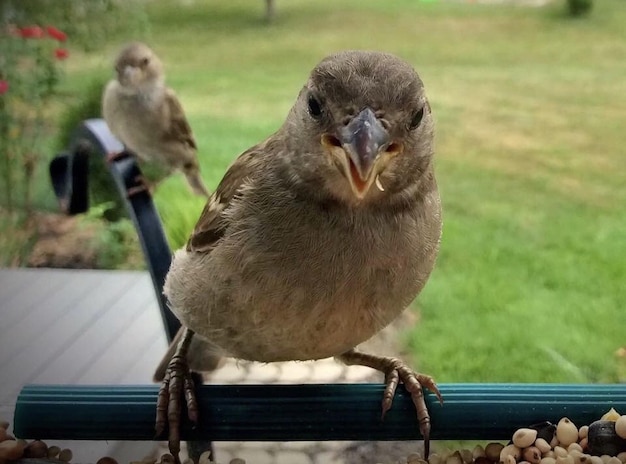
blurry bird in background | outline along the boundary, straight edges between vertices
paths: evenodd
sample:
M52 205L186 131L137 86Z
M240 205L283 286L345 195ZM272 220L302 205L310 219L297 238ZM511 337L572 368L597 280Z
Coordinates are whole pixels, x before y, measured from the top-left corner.
M182 107L173 90L166 86L162 63L152 50L144 44L136 42L129 44L122 48L115 62L116 78L109 81L104 91L102 101L102 110L103 116L112 133L131 151L137 156L146 179L138 179L143 186L128 193L129 195L145 189L162 180L176 170L182 171L195 194L210 197L201 178L196 143ZM112 161L119 157L119 153L109 154L108 160Z
M397 385L402 381L414 402L427 456L429 448L430 419L424 398L423 386L442 399L433 378L416 372L399 359L364 353L355 348L393 321L421 291L433 268L439 247L442 223L440 200L433 170L433 118L421 79L411 65L388 53L348 51L326 57L314 68L282 127L265 141L244 152L228 170L205 207L185 248L176 251L163 289L171 308L184 325L155 373L155 380L163 380L157 407L157 434L169 427L169 444L172 455L178 456L181 401L185 396L190 420L197 420L197 407L189 371L208 371L216 368L222 356L262 362L320 359L333 356L346 364L368 366L384 373L386 386L382 404L383 415L390 409Z

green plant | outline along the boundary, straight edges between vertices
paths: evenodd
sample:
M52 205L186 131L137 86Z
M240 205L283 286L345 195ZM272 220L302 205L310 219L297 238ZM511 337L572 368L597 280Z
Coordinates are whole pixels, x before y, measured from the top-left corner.
M583 16L589 14L592 8L593 4L593 0L567 0L567 5L568 13L572 16L576 17Z
M61 74L60 62L68 57L68 52L64 45L68 35L54 26L41 27L36 25L19 27L14 24L5 24L0 34L0 48L3 52L0 58L0 150L3 154L2 179L6 207L10 212L15 209L18 197L27 211L31 210L34 176L35 170L41 158L41 144L48 128L47 123L51 100L55 93Z
M87 119L101 117L101 103L102 93L107 81L108 75L104 75L93 79L84 90L82 89L70 97L66 98L66 105L62 108L57 126L58 130L55 144L57 149L61 150L68 147L73 132L81 122Z
M92 246L96 251L97 268L106 269L145 269L145 264L134 225L128 218L122 218L115 222L103 221L104 217L108 210L115 205L111 202L104 202L90 208L88 212L80 217L80 224L84 227L95 227L97 231L93 236Z
M148 23L144 10L143 2L122 0L27 0L4 0L0 5L0 14L5 21L20 24L54 24L62 28L72 38L73 42L87 51L94 51L101 47L114 34L133 30L140 31L147 29Z
M0 207L0 267L8 267L24 265L27 261L34 242L34 225L32 219L20 214L16 211L10 212Z
M36 238L37 228L18 227L26 219L33 218L35 209L49 209L55 207L45 164L51 154L57 134L57 116L64 105L69 108L78 89L83 89L82 85L65 84L59 63L68 57L67 38L71 36L72 46L91 51L101 48L112 35L133 31L137 37L146 32L148 24L144 10L144 2L116 0L69 0L61 2L54 0L1 0L0 5L0 208L0 221L9 235L24 238L18 243L32 243ZM13 240L4 240L1 261L19 265L23 263L22 257L24 250ZM66 124L59 128L67 138L71 132ZM68 125L77 122L69 116L65 121ZM103 199L116 198L109 195L102 195Z
M81 46L84 50L93 50L101 46L110 34L125 30L143 31L148 26L141 2L125 2L117 0L71 0L60 2L53 0L30 0L26 2L15 0L4 0L0 5L0 98L0 150L3 161L0 171L5 208L12 210L19 206L28 211L32 210L33 179L55 128L54 113L56 109L52 103L60 103L63 99L57 99L61 73L59 62L67 58L69 54L64 44L70 35L74 44Z

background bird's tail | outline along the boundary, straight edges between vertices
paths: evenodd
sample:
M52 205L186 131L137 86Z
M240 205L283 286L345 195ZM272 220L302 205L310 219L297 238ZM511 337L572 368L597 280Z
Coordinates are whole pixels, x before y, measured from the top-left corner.
M195 194L200 196L204 196L208 198L210 194L206 188L202 179L198 171L194 172L185 172L184 174L190 186Z

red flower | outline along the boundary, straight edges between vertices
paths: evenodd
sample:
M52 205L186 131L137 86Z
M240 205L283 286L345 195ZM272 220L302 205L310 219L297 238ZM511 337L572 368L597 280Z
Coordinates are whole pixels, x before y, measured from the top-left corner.
M0 95L1 95L7 92L9 88L9 84L8 81L4 80L0 80Z
M37 26L29 26L27 27L18 28L19 34L22 38L42 38L44 35L44 31L41 27Z
M54 52L56 59L61 60L68 58L69 54L68 50L63 48L56 48Z
M47 26L46 29L48 36L60 42L64 42L67 40L67 36L64 32L53 26Z

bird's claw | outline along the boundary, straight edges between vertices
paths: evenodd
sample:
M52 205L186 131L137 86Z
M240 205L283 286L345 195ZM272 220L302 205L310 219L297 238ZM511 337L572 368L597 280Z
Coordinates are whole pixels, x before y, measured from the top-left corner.
M127 188L127 197L129 198L133 196L143 192L152 193L152 189L149 183L142 175L138 175L133 179L135 184ZM111 164L119 160L124 159L130 156L128 152L124 151L120 151L118 152L110 152L106 154L105 159L108 164Z
M365 353L352 349L338 356L339 360L349 365L360 365L379 370L385 374L385 388L382 403L382 419L391 407L396 390L400 381L405 384L405 388L410 394L416 410L419 427L424 443L424 457L428 458L430 446L430 433L431 427L429 413L425 402L423 388L427 388L436 395L440 403L444 402L439 390L432 377L413 371L406 363L399 359L391 357L383 357Z
M425 402L423 388L425 387L436 395L440 403L443 403L443 399L439 390L433 378L427 375L415 372L404 362L396 358L383 358L384 364L382 371L385 373L385 389L383 394L381 419L383 419L387 411L391 408L396 389L400 381L405 385L406 390L410 393L412 401L415 407L420 430L424 441L424 455L427 459L429 455L431 422L430 424L430 416Z
M112 152L107 153L105 157L106 163L110 164L118 160L125 158L129 156L127 152L123 150L122 151Z
M176 464L180 464L180 429L181 421L182 401L184 397L189 420L195 425L198 420L198 405L195 393L195 386L186 359L186 354L176 351L170 362L158 394L155 427L156 436L160 437L168 427L168 445L170 453L174 456Z
M136 185L127 188L127 197L131 197L140 193L145 192L151 195L151 187L148 182L144 177L140 175L141 176L136 176L134 180Z

